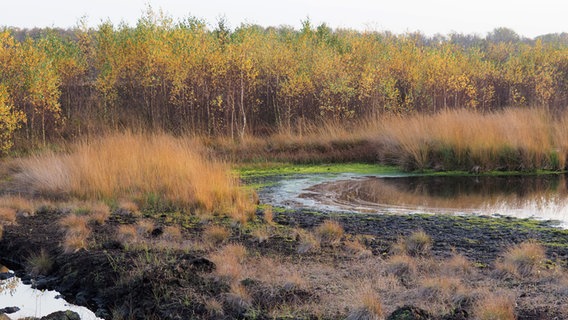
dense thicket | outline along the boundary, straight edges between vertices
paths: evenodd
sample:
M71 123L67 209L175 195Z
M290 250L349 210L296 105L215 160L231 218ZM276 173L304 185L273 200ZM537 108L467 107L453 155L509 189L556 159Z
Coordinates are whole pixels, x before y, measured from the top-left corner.
M314 27L307 20L300 31L285 27L271 28L245 24L231 31L222 20L213 30L202 21L194 18L176 21L150 11L133 26L103 23L96 28L24 30L6 28L0 34L0 134L3 140L0 147L6 149L12 132L23 141L44 142L53 136L81 134L107 128L135 127L161 129L173 132L197 132L211 135L226 134L236 138L248 132L263 133L270 129L293 130L303 123L324 119L345 120L386 113L435 112L440 109L467 108L487 111L508 106L534 105L557 109L565 107L568 96L568 43L566 34L547 35L536 39L523 39L510 29L496 29L484 38L458 34L428 37L416 33L397 35L386 32L361 32L350 30L332 30L325 25Z

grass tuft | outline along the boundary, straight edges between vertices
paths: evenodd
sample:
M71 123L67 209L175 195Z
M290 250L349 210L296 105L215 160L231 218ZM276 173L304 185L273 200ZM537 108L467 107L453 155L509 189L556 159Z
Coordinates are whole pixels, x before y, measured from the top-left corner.
M16 222L17 213L15 209L6 207L0 207L0 225L8 225L15 224Z
M214 225L209 225L203 232L203 239L208 245L212 246L216 246L221 244L225 242L229 239L230 235L230 231L226 228L222 226Z
M40 276L40 275L44 276L49 274L53 268L54 262L50 255L42 248L39 253L32 254L27 258L26 263L26 270L33 276Z
M496 267L498 270L513 274L518 277L523 278L529 277L537 275L546 258L546 249L541 245L532 241L524 242L507 250L504 254L502 262L498 263Z
M393 245L392 249L393 253L398 254L407 254L414 257L419 256L424 256L429 255L432 245L432 238L422 230L411 233L407 238L401 238Z
M325 244L333 246L337 246L340 242L344 233L344 229L337 221L333 220L326 220L315 229L315 235L319 240L321 244Z
M477 319L482 320L516 320L515 311L515 304L514 300L510 297L505 295L491 294L486 296L482 299L476 303L474 313Z
M351 311L345 320L379 320L384 319L384 315L383 306L381 302L380 298L378 294L371 286L367 285L363 285L360 291L356 296L357 297L353 300L358 302L360 305L359 307Z

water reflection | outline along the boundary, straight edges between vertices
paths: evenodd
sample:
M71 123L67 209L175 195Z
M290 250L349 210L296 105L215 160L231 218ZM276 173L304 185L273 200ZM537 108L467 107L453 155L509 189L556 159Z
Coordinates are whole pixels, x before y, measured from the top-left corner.
M540 176L462 177L434 177L420 176L398 177L364 177L324 182L305 189L301 197L313 199L323 205L336 207L340 209L370 212L383 211L387 208L412 210L417 209L425 209L432 212L445 212L499 214L521 217L533 217L551 220L558 220L568 226L568 196L566 175L541 175Z

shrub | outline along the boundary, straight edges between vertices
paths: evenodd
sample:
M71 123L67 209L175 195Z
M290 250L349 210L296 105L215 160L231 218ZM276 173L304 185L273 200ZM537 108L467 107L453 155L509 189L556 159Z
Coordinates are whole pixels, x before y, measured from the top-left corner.
M328 244L334 246L339 244L344 233L343 227L337 221L331 220L326 220L320 225L315 229L315 233L318 238L322 244Z

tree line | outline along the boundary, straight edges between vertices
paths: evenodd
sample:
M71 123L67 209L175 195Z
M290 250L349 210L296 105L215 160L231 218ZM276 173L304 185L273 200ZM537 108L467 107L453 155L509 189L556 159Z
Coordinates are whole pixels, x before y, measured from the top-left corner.
M7 150L12 144L13 133L21 143L45 143L53 138L74 136L109 128L148 128L177 133L189 132L210 135L227 135L237 139L248 133L262 134L274 130L294 131L300 124L324 120L346 121L385 114L430 113L453 108L466 108L489 111L509 106L539 106L556 110L564 108L568 98L568 35L563 33L527 39L506 28L498 28L483 38L473 35L453 34L428 37L419 33L395 34L387 32L364 32L340 29L334 30L325 25L313 26L307 19L299 30L284 26L265 28L255 25L242 25L231 30L222 19L213 29L200 19L192 18L177 21L149 9L134 26L104 22L94 29L82 26L70 30L52 29L24 30L6 27L0 31L0 149Z

